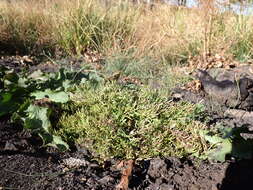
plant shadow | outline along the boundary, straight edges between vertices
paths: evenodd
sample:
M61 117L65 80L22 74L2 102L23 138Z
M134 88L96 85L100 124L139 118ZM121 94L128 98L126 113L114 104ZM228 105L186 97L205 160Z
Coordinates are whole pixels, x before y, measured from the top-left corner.
M222 183L218 189L221 190L242 189L246 190L247 189L252 189L253 183L253 143L252 136L253 132L248 130L247 126L244 126L244 127L237 129L236 136L235 134L235 139L233 139L232 148L232 154L238 157L242 157L244 159L236 160L232 160L228 166L226 170L224 180L223 178ZM246 134L246 137L241 137Z

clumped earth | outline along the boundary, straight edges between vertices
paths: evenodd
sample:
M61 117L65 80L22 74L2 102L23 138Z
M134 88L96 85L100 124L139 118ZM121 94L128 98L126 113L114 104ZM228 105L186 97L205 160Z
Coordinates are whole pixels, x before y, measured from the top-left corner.
M19 126L13 126L2 120L0 126L0 185L1 189L56 189L61 190L66 189L114 189L119 182L121 175L120 171L115 168L116 160L108 160L103 166L94 161L88 152L80 152L76 151L64 153L61 153L51 148L44 149L39 147L30 134L22 131ZM234 162L218 163L212 163L187 159L170 158L158 158L137 162L134 167L132 177L129 184L129 189L174 190L186 189L193 190L203 189L210 190L214 190L218 189L222 190L229 189L251 189L253 173L253 164L252 160L247 160Z
M9 123L9 117L0 118L0 189L55 189L59 190L68 189L114 189L120 183L121 175L121 171L116 167L119 161L115 160L107 160L104 164L100 164L94 161L89 151L82 150L82 151L75 150L63 153L58 151L53 148L41 148L41 142L39 138L30 134L29 132L23 131L21 126L13 125ZM222 163L211 163L207 161L200 161L193 158L181 159L169 157L167 158L154 158L149 160L137 161L134 166L132 176L129 183L129 189L172 190L180 190L182 189L193 190L208 189L206 190L245 189L252 189L253 168L253 164L252 160L233 160ZM178 90L177 93L181 93L181 98L188 99L193 102L198 102L204 100L207 106L210 105L209 110L213 115L213 122L222 121L231 121L237 118L228 119L217 112L217 109L211 109L211 104L209 99L198 94L190 92L186 90ZM20 65L14 58L6 61L1 60L0 64L7 64L15 69L19 69ZM24 59L23 62L29 63L29 59ZM238 110L243 111L248 112L248 110Z

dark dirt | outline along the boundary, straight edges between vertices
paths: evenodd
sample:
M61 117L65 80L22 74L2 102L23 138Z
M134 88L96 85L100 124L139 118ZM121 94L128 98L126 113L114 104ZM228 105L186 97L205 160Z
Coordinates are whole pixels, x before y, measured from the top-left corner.
M88 152L84 150L61 153L52 148L41 148L40 140L26 131L23 131L21 126L15 126L9 123L9 118L0 118L0 189L19 189L23 190L32 189L48 189L57 190L80 189L95 190L100 189L104 190L111 189L115 189L116 185L120 183L121 173L116 167L117 163L114 159L107 161L102 165L97 163ZM136 162L133 171L132 177L129 183L129 189L136 190L146 189L155 190L219 190L244 189L252 189L253 181L253 164L252 160L233 161L222 163L213 163L191 159L181 159L169 157L170 158L157 158ZM185 90L182 96L190 101L197 102L201 101L210 106L209 111L211 110L212 106L209 100ZM15 69L22 69L22 65L13 58L8 61L0 60L0 64L6 64ZM219 114L213 114L213 120L219 121L219 119L224 120L224 115L221 119ZM49 71L48 66L44 68ZM36 68L34 65L30 68ZM29 62L29 59L25 60Z
M5 122L1 122L0 127L0 184L0 188L5 189L50 189L54 190L73 189L114 189L119 182L121 176L120 171L116 170L114 166L115 161L108 161L103 166L93 161L87 152L74 152L60 153L55 150L39 148L34 142L28 132L22 132L21 127L13 126ZM179 190L183 189L192 190L200 190L204 189L208 190L245 189L251 189L253 183L251 179L253 178L253 163L251 160L234 162L218 163L200 162L188 159L166 158L156 158L154 159L137 162L134 168L132 178L129 185L129 189L172 190Z
M61 153L55 150L51 149L40 148L28 132L23 133L20 127L10 125L5 122L1 122L0 127L0 177L0 188L5 189L82 189L114 189L114 187L119 180L120 176L120 171L114 171L109 168L99 166L99 164L89 158L82 152L73 152ZM70 164L66 161L70 160Z

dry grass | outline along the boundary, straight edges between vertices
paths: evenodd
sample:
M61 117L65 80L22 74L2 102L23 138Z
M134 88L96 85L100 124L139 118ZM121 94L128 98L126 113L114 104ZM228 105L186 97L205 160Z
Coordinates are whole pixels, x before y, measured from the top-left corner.
M40 7L45 7L41 2L35 3L31 3L24 1L18 1L14 3L8 3L2 0L0 8L0 20L1 24L0 27L1 45L3 48L19 50L33 52L34 49L41 49L39 48L47 49L47 47L52 46L56 43L55 39L52 35L54 24L51 18L49 10Z
M137 56L147 55L158 58L162 58L170 62L185 62L190 55L202 54L203 55L219 53L230 54L242 60L252 58L252 18L248 16L240 16L230 13L219 13L211 4L203 5L201 9L193 9L173 7L165 5L154 6L152 10L141 5L137 6L121 1L121 4L115 0L109 5L104 5L94 0L81 0L77 1L65 0L60 1L34 0L23 0L10 3L4 1L0 1L0 43L2 47L15 49L20 51L25 49L25 52L40 52L43 50L49 50L53 51L58 50L68 54L82 54L87 48L98 50L106 55L112 54L116 52L135 50Z

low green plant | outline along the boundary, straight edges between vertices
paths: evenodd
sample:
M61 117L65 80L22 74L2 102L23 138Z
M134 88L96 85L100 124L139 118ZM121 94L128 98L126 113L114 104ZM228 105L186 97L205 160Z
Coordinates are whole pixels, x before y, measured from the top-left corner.
M242 126L238 128L230 128L224 127L222 126L217 129L218 131L214 133L206 130L200 131L201 136L205 138L205 140L209 142L211 146L210 145L210 149L203 154L201 156L202 160L204 157L204 159L209 158L207 159L223 162L229 157L233 157L237 159L251 159L253 155L253 140L251 139L246 139L242 137L242 134L252 134L252 132L248 130L247 126Z
M0 69L0 117L3 116L8 115L12 116L12 121L21 123L25 128L31 130L31 132L39 135L42 139L45 145L54 146L62 150L68 149L68 145L64 142L63 142L59 136L55 136L50 119L54 108L53 104L60 105L69 101L69 93L76 85L89 80L94 81L100 78L91 73L69 72L61 68L59 72L47 74L37 71L29 75L25 73L17 73L5 67L1 66ZM47 107L48 104L52 104L51 106Z
M171 90L179 84L182 85L188 82L193 79L188 75L186 75L179 71L174 67L167 64L167 62L160 61L148 56L142 57L134 57L135 51L133 48L132 50L124 53L119 53L109 57L105 62L102 72L107 77L111 76L118 73L122 79L124 77L136 79L145 85L148 85L151 89L155 89L160 91L164 91L167 96Z
M158 156L177 156L181 157L197 152L200 154L207 146L198 133L199 129L205 129L206 126L195 120L196 109L201 108L185 102L175 103L168 101L168 98L146 88L138 88L134 90L114 84L111 84L95 90L87 85L80 88L72 97L72 109L76 109L74 114L69 115L65 114L60 120L57 134L63 137L64 140L77 142L81 146L87 148L95 154L98 159L102 160L113 157L125 159L136 158L146 158Z
M105 64L103 70L104 73L109 76L115 73L121 73L122 76L129 77L138 78L138 79L143 81L143 82L147 81L156 77L160 74L162 73L162 68L167 67L163 65L162 64L162 63L151 58L147 56L145 57L136 58L134 55L134 50L126 52L115 54L107 59L106 61L105 59Z

